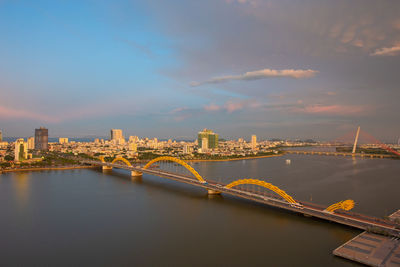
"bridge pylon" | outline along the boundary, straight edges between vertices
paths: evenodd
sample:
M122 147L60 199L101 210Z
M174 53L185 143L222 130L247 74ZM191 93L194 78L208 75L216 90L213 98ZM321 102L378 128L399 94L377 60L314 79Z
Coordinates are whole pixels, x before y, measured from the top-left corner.
M131 176L134 177L142 177L143 173L138 171L131 171Z
M208 195L219 195L222 193L220 192L215 190L209 189L208 190Z
M105 170L112 170L113 168L114 167L106 166L102 166L102 170L104 171Z

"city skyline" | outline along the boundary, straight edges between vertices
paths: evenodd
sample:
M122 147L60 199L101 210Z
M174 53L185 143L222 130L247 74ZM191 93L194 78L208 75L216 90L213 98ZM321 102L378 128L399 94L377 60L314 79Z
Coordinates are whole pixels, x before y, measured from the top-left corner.
M188 2L170 1L166 3L154 1L81 2L73 1L58 3L43 0L32 5L29 1L6 1L0 1L0 31L2 35L0 71L4 74L0 80L0 126L4 136L31 136L32 129L44 124L52 136L65 137L105 136L111 128L123 129L128 135L187 138L194 138L199 129L210 128L227 138L249 137L254 134L261 138L312 138L320 140L332 140L360 126L378 139L396 142L400 134L400 127L397 123L400 78L397 74L400 64L400 4L396 2L359 1L322 3L318 0L295 3L291 1L231 0Z

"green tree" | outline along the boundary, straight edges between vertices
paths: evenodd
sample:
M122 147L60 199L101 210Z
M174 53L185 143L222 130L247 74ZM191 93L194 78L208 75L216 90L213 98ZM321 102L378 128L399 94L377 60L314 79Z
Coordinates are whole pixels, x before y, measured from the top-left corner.
M13 161L14 160L14 156L8 155L6 155L4 159L7 161Z

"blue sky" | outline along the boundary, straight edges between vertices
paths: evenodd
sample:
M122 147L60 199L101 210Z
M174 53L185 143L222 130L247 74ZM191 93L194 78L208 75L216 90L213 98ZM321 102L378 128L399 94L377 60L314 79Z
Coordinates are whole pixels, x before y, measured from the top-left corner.
M396 1L379 1L365 0L328 2L312 0L294 2L286 0L123 1L22 1L0 0L0 127L6 136L30 136L35 127L44 126L49 128L51 136L77 137L91 135L107 136L110 128L122 128L125 134L164 138L176 137L192 139L199 130L208 127L228 138L247 137L254 133L263 138L281 137L288 138L312 138L331 140L361 125L364 130L381 139L396 140L400 134L398 121L400 92L400 59L400 4Z

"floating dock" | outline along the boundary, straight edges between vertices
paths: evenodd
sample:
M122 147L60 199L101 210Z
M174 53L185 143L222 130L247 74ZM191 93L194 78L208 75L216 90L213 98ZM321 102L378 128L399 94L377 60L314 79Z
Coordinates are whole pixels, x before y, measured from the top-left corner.
M391 267L393 266L400 267L400 238L391 236L392 237L367 232L363 232L333 251L334 255L358 262L370 266ZM398 211L389 216L390 220L400 220L400 209Z

